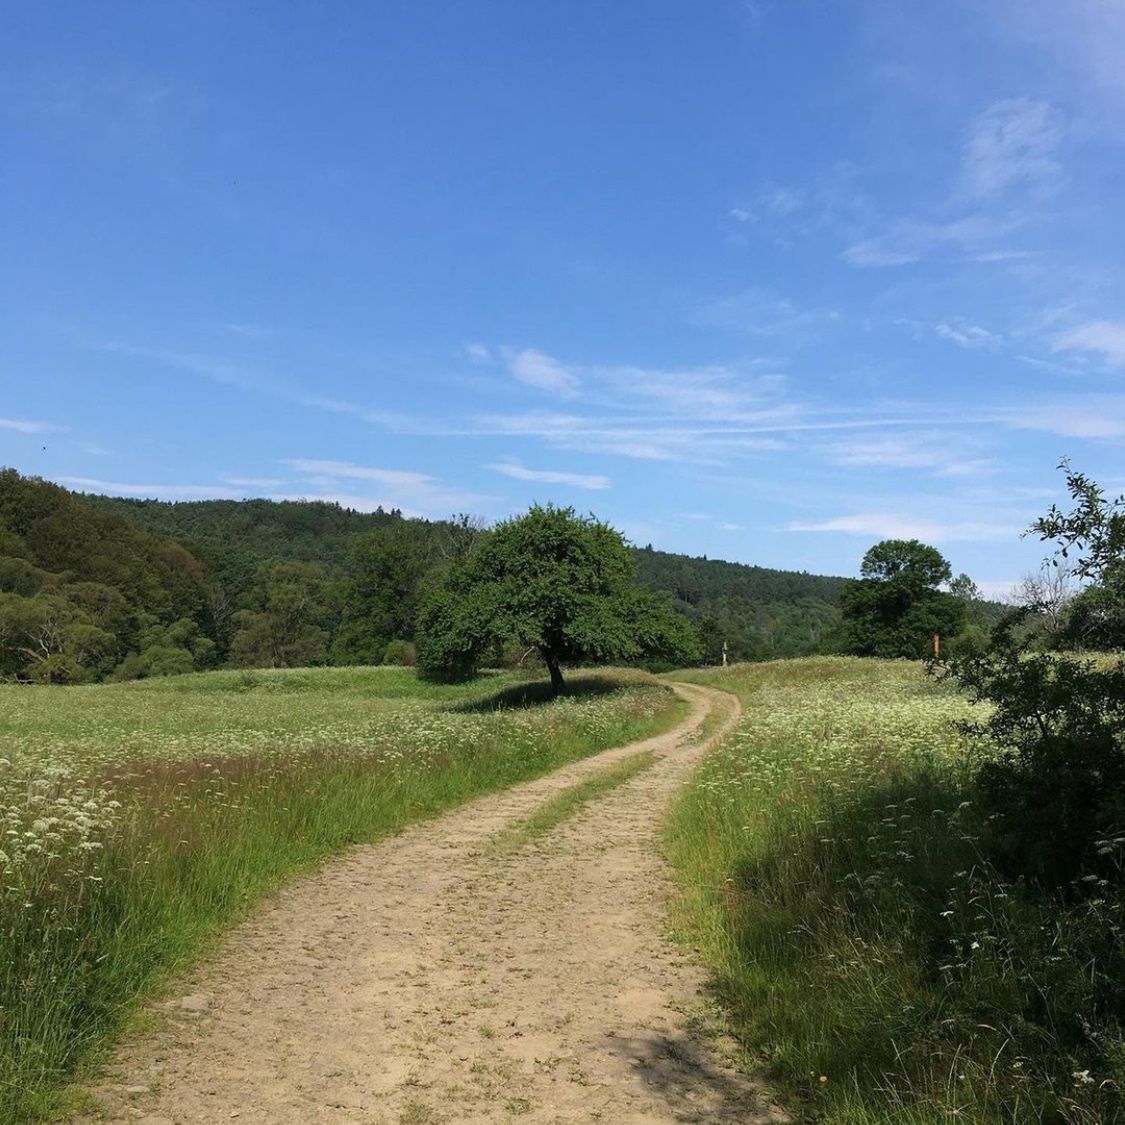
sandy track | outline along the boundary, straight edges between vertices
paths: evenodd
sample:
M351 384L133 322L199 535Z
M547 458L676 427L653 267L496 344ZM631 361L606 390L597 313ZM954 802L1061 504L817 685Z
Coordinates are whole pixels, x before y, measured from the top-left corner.
M657 848L662 813L686 773L738 716L733 696L690 685L676 685L693 709L689 720L669 734L600 754L537 781L474 802L376 845L354 849L284 889L232 932L215 958L198 971L152 1037L126 1044L96 1091L110 1120L159 1122L350 1123L421 1125L440 1122L640 1123L784 1120L755 1087L716 1058L689 1016L702 984L702 972L665 940L668 877ZM585 808L547 836L507 856L484 847L495 833L567 787L641 748L656 752L657 764ZM691 742L701 721L714 707L723 709L723 726L704 743Z

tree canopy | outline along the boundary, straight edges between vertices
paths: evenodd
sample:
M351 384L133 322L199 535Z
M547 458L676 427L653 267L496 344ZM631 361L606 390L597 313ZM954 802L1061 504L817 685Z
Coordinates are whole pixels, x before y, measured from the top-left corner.
M1073 510L1065 513L1055 506L1044 516L1034 522L1030 530L1042 539L1058 544L1058 555L1053 561L1056 570L1063 565L1077 578L1088 583L1066 607L1065 622L1060 639L1075 647L1102 650L1125 650L1125 497L1108 498L1103 489L1086 475L1072 469L1069 462L1063 461L1060 466L1066 476L1067 489L1074 504ZM1048 607L1035 605L1031 608L1043 610Z
M838 635L841 650L852 654L890 658L919 659L928 654L934 633L947 637L957 634L966 617L966 598L941 590L939 586L953 582L951 566L936 548L914 540L891 540L876 543L865 555L860 570L862 578L845 583L841 597L842 621ZM966 584L958 580L961 591Z
M538 652L548 670L555 694L564 690L563 663L653 660L682 665L698 658L699 644L689 623L662 600L636 585L634 559L620 532L594 518L578 516L572 508L534 506L525 515L500 523L465 560L455 565L422 609L418 638L419 668L434 676L464 675L474 669L486 654L508 644L523 645Z

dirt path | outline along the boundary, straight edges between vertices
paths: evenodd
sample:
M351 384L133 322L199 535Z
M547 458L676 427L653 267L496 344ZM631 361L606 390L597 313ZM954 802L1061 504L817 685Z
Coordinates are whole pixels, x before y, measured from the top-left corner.
M374 846L355 849L287 888L233 931L217 957L199 971L153 1037L126 1045L96 1092L109 1120L172 1123L219 1122L426 1125L439 1122L640 1123L784 1120L757 1089L719 1061L691 1025L703 973L665 940L668 882L657 848L662 812L686 773L738 716L733 696L689 685L676 685L693 709L688 721L672 733L598 755L528 784L477 801ZM547 836L505 856L485 846L499 830L608 764L644 748L656 752L656 765L583 809ZM724 723L705 743L691 744L695 730L714 707L724 709Z

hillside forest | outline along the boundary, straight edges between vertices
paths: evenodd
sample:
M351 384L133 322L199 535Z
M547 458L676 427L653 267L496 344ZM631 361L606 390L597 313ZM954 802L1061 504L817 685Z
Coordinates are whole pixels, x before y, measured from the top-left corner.
M420 608L490 533L483 523L465 516L443 521L406 518L397 510L362 513L319 501L220 500L177 503L80 494L7 468L0 471L0 678L56 683L133 679L216 668L411 663ZM691 625L703 663L734 663L871 648L872 628L849 625L847 613L879 617L903 595L916 607L914 635L883 638L871 655L919 656L917 637L936 627L935 608L946 632L962 630L967 619L987 624L998 608L979 600L969 582L959 603L973 610L943 617L938 602L954 595L916 590L901 581L884 589L876 573L855 581L668 553L648 546L630 548L635 582L672 606ZM498 664L514 664L528 655L513 649L494 653Z

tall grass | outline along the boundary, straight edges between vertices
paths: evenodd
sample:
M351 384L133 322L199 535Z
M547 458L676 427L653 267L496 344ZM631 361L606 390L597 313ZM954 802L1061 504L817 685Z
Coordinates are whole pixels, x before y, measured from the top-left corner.
M409 671L345 669L295 673L215 674L148 683L77 689L0 687L0 935L0 1123L24 1121L53 1112L61 1089L78 1068L95 1060L139 999L197 955L208 940L283 878L354 842L371 841L470 798L534 777L598 750L653 734L672 724L684 710L666 689L635 673L577 680L573 697L544 705L491 710L489 701L535 697L510 675L450 689L421 685Z
M836 658L751 666L690 677L738 692L747 710L738 730L697 772L669 824L668 846L683 883L681 932L701 949L736 1034L779 1083L824 1123L1058 1121L1100 1123L1118 1119L1125 1058L1120 1020L1125 992L1120 900L1105 892L1082 900L1045 897L1004 881L982 853L970 781L976 761L988 748L968 743L951 722L969 714L968 704L909 664Z

